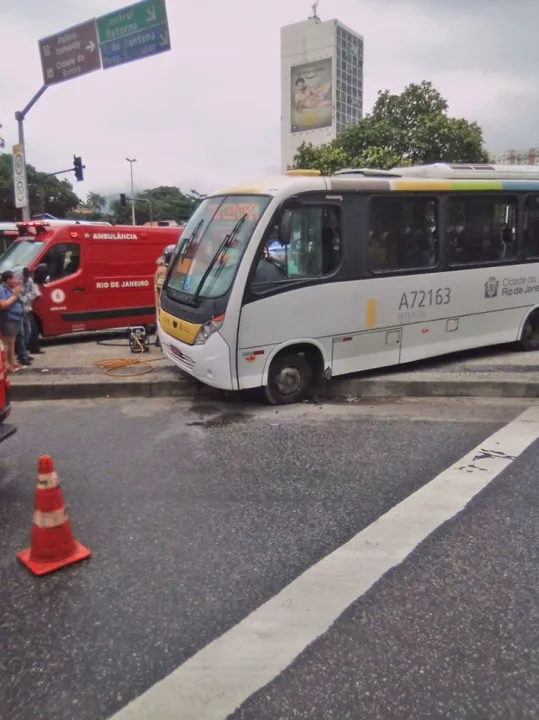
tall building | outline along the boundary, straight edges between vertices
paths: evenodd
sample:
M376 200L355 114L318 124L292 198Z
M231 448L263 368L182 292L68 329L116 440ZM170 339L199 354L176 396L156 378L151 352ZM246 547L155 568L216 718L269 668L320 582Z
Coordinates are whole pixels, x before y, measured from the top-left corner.
M491 163L503 165L539 165L539 147L532 148L517 150L510 150L500 153L489 153L489 159Z
M322 22L317 16L315 3L312 17L305 21L281 27L281 160L284 171L292 164L298 147L305 141L317 146L332 141L342 129L348 125L357 123L363 117L363 38L335 19Z

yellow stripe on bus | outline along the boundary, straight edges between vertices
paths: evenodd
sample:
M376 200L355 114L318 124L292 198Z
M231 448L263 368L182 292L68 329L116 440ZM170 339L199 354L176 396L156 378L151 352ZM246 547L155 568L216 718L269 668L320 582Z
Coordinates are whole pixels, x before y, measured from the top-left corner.
M376 299L368 299L366 307L366 325L368 329L374 328L376 324Z
M476 191L496 191L503 190L503 184L501 181L485 179L486 180L477 180L473 179L467 180L463 179L453 180L408 178L393 181L395 191L419 191L428 192L463 191L471 190Z
M201 326L199 323L191 323L180 319L160 309L159 314L159 319L161 327L167 334L176 339L187 344L192 345Z
M453 189L453 181L449 180L443 180L417 179L409 178L411 179L399 180L395 180L394 183L395 190L400 191L428 191L432 192L449 191Z

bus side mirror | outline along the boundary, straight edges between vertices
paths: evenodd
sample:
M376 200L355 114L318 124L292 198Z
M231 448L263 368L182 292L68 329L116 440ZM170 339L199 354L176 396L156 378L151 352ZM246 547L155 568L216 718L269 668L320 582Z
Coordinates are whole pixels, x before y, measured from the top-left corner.
M49 274L47 265L43 263L36 267L34 274L34 282L39 285L45 283L48 275Z
M279 224L279 240L280 244L284 247L290 245L292 230L291 218L292 218L290 211L284 210L281 216Z
M281 207L281 211L279 223L279 241L283 247L290 245L292 233L292 212L302 206L300 198L296 196L291 196L286 200L285 204Z

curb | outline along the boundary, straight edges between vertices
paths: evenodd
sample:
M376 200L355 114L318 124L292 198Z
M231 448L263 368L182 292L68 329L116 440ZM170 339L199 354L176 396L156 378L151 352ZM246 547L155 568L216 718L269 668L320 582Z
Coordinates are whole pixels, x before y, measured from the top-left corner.
M65 382L51 383L27 383L11 386L11 401L57 400L115 398L203 397L208 398L220 392L204 385L173 380L162 380L150 382L130 381L113 382L87 381L72 383Z
M443 379L421 380L408 379L404 380L379 378L381 379L364 379L334 380L329 388L320 394L324 397L339 399L393 398L416 397L472 397L493 398L497 397L508 398L539 398L539 380L519 380L505 379L501 380L489 379L470 379L448 380Z
M539 398L539 380L485 379L433 380L417 379L369 379L356 378L330 381L318 396L327 399L350 399L424 397ZM101 381L11 384L11 400L19 401L118 398L160 398L165 397L216 398L223 399L237 394L214 389L191 379L185 381L174 378L144 382L138 381Z

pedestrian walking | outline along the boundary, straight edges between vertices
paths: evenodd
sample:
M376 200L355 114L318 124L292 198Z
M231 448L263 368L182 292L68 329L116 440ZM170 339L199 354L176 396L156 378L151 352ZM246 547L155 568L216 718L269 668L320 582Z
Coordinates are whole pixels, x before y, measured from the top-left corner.
M16 361L15 348L16 338L20 334L24 311L23 305L20 299L21 286L12 271L6 271L1 275L0 294L0 326L6 357L8 372L18 372L23 366Z

